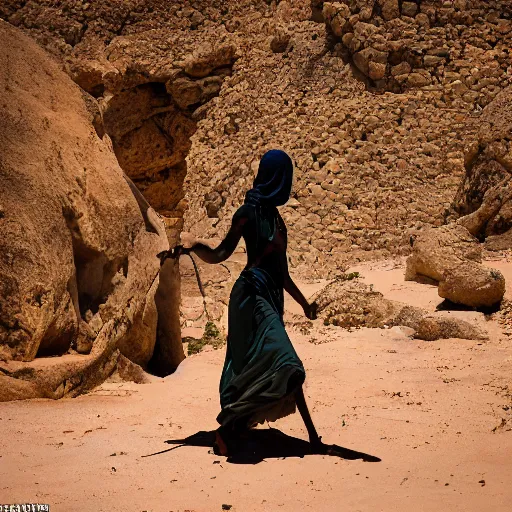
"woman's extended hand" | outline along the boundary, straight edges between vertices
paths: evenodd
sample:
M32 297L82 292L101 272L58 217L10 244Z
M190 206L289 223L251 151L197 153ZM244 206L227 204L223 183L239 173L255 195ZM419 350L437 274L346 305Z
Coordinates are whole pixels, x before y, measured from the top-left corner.
M191 252L191 248L187 248L182 245L177 245L174 249L172 254L172 258L176 259L183 255L189 254Z
M316 302L311 302L313 303L306 305L308 306L304 308L304 313L306 317L310 320L315 320L317 319L318 305Z
M156 255L160 260L160 265L162 266L166 259L170 258L175 259L180 257L182 255L191 253L191 248L186 248L182 245L178 245L173 249L166 250L161 252Z

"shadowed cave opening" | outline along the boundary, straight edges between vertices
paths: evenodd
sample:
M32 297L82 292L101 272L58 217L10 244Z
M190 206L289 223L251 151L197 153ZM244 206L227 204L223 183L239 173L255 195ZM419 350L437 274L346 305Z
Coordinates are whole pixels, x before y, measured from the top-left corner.
M148 204L161 214L171 248L178 243L183 226L184 200L184 183L187 172L186 159L191 147L191 138L197 129L197 123L205 114L209 100L218 95L224 78L231 74L231 66L223 66L212 71L207 77L193 78L182 75L170 82L149 82L125 89L98 99L103 115L103 129L111 139L115 154L121 167ZM153 355L145 369L162 377L173 372L181 360L178 353L181 348L181 329L179 321L179 310L173 302L180 303L179 275L177 271L168 270L161 273L157 296L158 321L157 334ZM83 271L97 281L100 277L94 277L95 267L101 265L101 255L86 254L82 249L77 263ZM87 307L91 312L96 305L88 288L78 284L87 282L79 277L77 272L80 309ZM136 199L138 194L132 189Z
M71 306L76 315L78 326L83 319L87 324L99 310L100 306L106 302L116 286L124 280L128 273L128 258L117 258L110 261L105 254L86 245L83 240L73 212L64 209L63 213L68 227L72 235L72 242L75 273L68 282L68 289L72 302ZM62 355L70 349L78 334L78 330L70 325L63 332L60 323L60 318L56 317L47 330L39 346L36 357L44 357Z

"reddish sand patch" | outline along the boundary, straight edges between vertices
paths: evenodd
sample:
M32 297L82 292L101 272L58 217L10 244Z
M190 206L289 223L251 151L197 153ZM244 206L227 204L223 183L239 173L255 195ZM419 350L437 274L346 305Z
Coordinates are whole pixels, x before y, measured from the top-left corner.
M316 322L310 335L289 331L307 370L306 394L316 424L325 441L382 458L375 463L324 456L269 458L259 463L233 464L202 446L186 446L149 457L142 456L172 448L165 440L183 438L199 431L215 429L218 410L218 383L224 356L223 351L208 350L185 360L174 375L150 384L105 384L86 396L56 401L38 400L0 404L2 435L0 439L0 502L50 502L53 511L221 511L223 505L232 505L231 511L378 511L512 511L512 343L495 328L489 342L458 340L421 341L408 339L398 329L345 331ZM402 282L403 269L388 262L359 267L362 276L388 297L427 307L436 306L436 288ZM272 425L288 435L307 440L305 430L297 413ZM308 295L314 291L315 284L305 286ZM510 272L510 264L502 263L502 271Z

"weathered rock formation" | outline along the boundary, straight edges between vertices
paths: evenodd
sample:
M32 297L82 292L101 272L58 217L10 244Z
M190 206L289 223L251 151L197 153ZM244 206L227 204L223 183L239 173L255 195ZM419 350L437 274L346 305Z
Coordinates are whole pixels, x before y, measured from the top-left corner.
M341 38L326 33L321 0L312 2L318 23L311 21L312 12L305 1L293 0L270 2L264 0L172 2L130 0L120 3L63 0L59 5L37 0L29 2L6 2L0 6L0 16L23 29L61 58L75 81L98 98L118 158L148 199L162 213L171 244L178 238L184 209L186 229L203 238L222 237L252 180L259 156L267 149L280 146L291 153L297 166L293 200L282 211L289 226L291 264L321 274L352 261L408 252L407 230L441 225L464 171L463 140L473 135L466 125L468 115L490 102L508 81L510 5L505 1L407 2L342 1L351 12L348 22L360 28L351 32L362 45L354 54L372 48L411 66L395 76L406 76L401 84L391 73L391 61L386 61L386 78L372 85L354 65L355 59ZM430 85L413 84L417 74L427 77ZM399 90L402 94L368 92L367 83L372 91ZM378 59L368 60L368 68L377 68ZM433 55L435 47L449 55ZM395 54L387 46L396 46Z
M412 329L414 338L429 341L452 338L471 339L487 339L487 334L471 323L444 312L429 312L423 309L411 306L384 298L382 294L373 290L372 287L360 282L357 278L351 280L337 279L313 296L319 306L319 318L323 319L325 323L347 328L358 328L362 327L379 328L398 326L404 326Z
M466 141L465 162L466 173L460 185L450 210L451 216L468 215L478 211L480 217L485 216L473 232L481 241L486 241L486 247L490 249L503 249L512 247L512 86L500 93L472 122L479 127L476 133Z
M191 53L183 55L175 51L181 46L179 36L167 41L166 51L144 51L148 44L155 44L159 37L146 35L144 42L137 38L126 41L118 39L108 47L109 65L114 66L116 71L114 75L105 68L102 72L102 95L99 99L105 130L110 136L120 165L141 191L150 204L165 217L172 243L181 227L181 219L185 207L183 183L187 170L186 160L191 144L191 137L197 129L197 121L204 116L206 104L219 93L224 78L230 74L235 55L235 46L227 41L225 35L219 39L201 40L201 44ZM81 84L81 75L76 75L75 81L86 88L89 84ZM144 59L148 60L146 66L138 64ZM75 68L80 69L80 62L75 62Z
M187 170L186 158L190 148L190 138L197 129L197 122L205 115L208 102L218 94L225 77L230 75L237 49L230 34L222 24L212 29L212 21L221 19L225 13L221 2L211 2L205 10L191 7L188 2L161 3L157 0L143 3L133 0L121 3L93 2L66 0L56 5L43 1L26 3L8 2L0 7L0 17L27 31L61 60L74 81L98 100L98 118L103 118L102 128L110 137L120 166L142 192L152 207L162 215L171 244L176 243L182 227L182 218L185 207L183 183Z
M115 369L120 351L137 364L147 368L157 345L182 344L171 328L162 329L157 339L158 316L164 314L176 319L179 334L178 301L155 301L159 288L159 263L156 253L169 247L163 224L152 208L142 208L119 167L107 136L100 138L101 126L94 109L94 100L80 90L62 70L32 41L12 26L0 21L0 44L3 50L0 56L2 100L0 107L0 314L0 386L3 398L34 396L58 397L78 394L102 381ZM176 351L163 362L168 372L182 360L183 352ZM172 287L172 278L165 286ZM48 359L43 356L61 356Z
M411 281L425 276L439 284L438 292L440 297L446 298L452 302L478 308L494 306L502 300L505 292L505 280L500 271L482 266L481 246L478 241L463 224L476 228L477 223L471 221L474 215L462 218L457 223L426 230L414 236L412 241L413 247L413 253L407 260L405 279Z

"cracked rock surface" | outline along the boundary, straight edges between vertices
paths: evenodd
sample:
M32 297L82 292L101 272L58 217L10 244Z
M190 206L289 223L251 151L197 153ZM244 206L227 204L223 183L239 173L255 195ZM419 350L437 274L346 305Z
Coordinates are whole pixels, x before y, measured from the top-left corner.
M63 71L34 42L10 25L0 21L1 56L3 101L0 107L2 122L0 144L0 183L2 194L0 225L0 346L2 397L11 389L14 397L23 398L23 389L31 396L57 397L77 394L101 382L115 369L119 352L146 368L158 343L171 343L169 332L157 335L158 308L155 299L159 286L157 252L169 248L163 224L153 210L140 207L117 162L107 136L100 139L80 90ZM160 305L170 316L178 303ZM167 361L168 365L179 364L179 360Z

